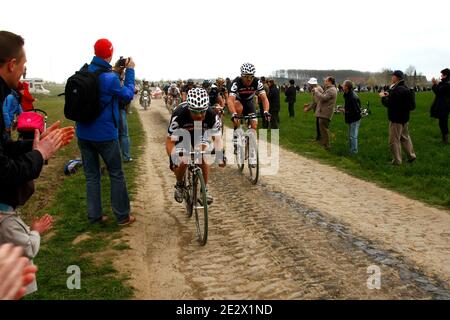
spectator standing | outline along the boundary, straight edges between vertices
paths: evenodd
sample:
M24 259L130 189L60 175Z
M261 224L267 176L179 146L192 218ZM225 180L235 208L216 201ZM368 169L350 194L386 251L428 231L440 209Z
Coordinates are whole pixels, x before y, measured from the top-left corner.
M55 123L41 135L37 129L35 133L34 141L19 141L15 142L5 139L5 127L2 110L0 114L0 176L3 180L0 184L0 216L1 221L0 234L0 243L12 242L21 246L30 257L37 253L36 245L38 234L34 234L21 224L16 212L17 207L26 203L35 190L33 180L39 176L45 160L50 159L54 153L71 141L74 135L73 128L67 128L59 129L60 122ZM2 106L7 96L14 90L18 90L19 81L23 74L26 61L26 56L24 48L24 39L16 34L6 31L0 31L0 106ZM37 232L42 231L40 222L52 220L50 216L46 216L39 221L38 225L33 224ZM36 288L32 285L28 289L29 293ZM33 243L27 241L33 238Z
M441 131L442 137L442 142L446 145L448 145L448 136L449 132L448 121L450 110L450 70L447 68L441 71L441 80L439 83L435 78L431 79L433 84L432 89L435 95L435 99L431 108L430 113L432 117L439 119L439 126Z
M21 92L21 104L23 111L30 111L34 109L33 103L37 101L37 99L33 97L29 91L29 85L26 81L22 82L23 86L23 90Z
M289 82L289 86L286 90L285 92L286 98L286 102L288 103L289 113L289 117L291 118L295 118L295 110L296 94L295 81L291 79Z
M271 129L279 129L279 123L280 101L280 92L275 83L273 79L270 79L268 82L269 89L268 98L270 107L269 108L269 112L271 115L270 123L271 125Z
M315 114L318 101L314 94L315 90L322 94L323 90L318 84L318 82L316 78L310 78L307 83L309 87L309 92L311 92L312 98L312 102L304 105L304 112L308 112L309 110L313 110ZM319 119L316 115L316 139L312 141L316 142L320 142L321 138L319 123Z
M20 115L23 111L19 101L20 101L20 97L19 93L15 90L11 90L11 92L6 98L3 104L3 114L5 129L5 138L10 141L11 137L11 134L15 125L16 121L16 117ZM21 90L21 85L20 82L17 90Z
M126 163L128 162L132 162L132 158L130 154L130 140L128 126L127 118L128 110L130 103L128 103L119 98L119 110L120 114L119 121L119 142L123 161ZM113 69L118 74L120 81L122 88L124 84L125 74L125 68L120 66L119 60L117 61Z
M73 128L67 128L59 129L60 121L53 125L41 135L36 129L34 141L19 141L15 142L5 139L5 126L2 109L0 113L0 175L2 182L7 181L9 183L0 183L0 204L4 211L14 211L16 207L25 203L34 192L32 181L39 177L41 171L45 160L50 159L55 152L59 150L62 146L67 145L73 137ZM0 106L2 106L6 98L11 92L12 89L17 89L19 81L23 73L26 57L23 38L13 33L6 31L0 31Z
M413 146L409 132L408 124L410 119L410 112L414 107L414 103L412 94L409 89L405 84L404 75L402 71L398 70L392 74L392 84L390 87L388 92L381 92L379 97L382 97L382 104L388 108L388 118L390 122L389 127L389 144L393 158L392 163L394 165L400 165L402 162L402 146L407 155L409 164L416 160L416 155L414 151Z
M342 89L344 91L344 95L345 105L344 104L345 112L345 121L349 126L349 135L350 155L358 154L358 137L359 129L361 121L361 106L360 99L354 91L353 83L349 80L345 80L343 84Z
M337 90L335 84L335 79L329 75L326 79L325 77L324 89L322 93L316 87L314 90L314 98L317 99L316 116L319 120L319 126L321 137L321 143L326 150L331 150L330 141L330 136L329 127L331 120L333 116L337 98Z
M118 75L112 71L111 63L113 52L113 45L108 39L100 39L94 44L95 55L88 67L89 72L94 72L102 68L110 71L99 74L100 103L104 104L103 110L97 119L89 123L77 122L76 127L79 148L81 152L86 181L87 205L88 218L91 223L103 222L107 221L107 216L103 214L101 200L101 176L99 156L103 159L108 171L111 183L110 193L112 210L116 217L117 223L122 226L127 225L135 221L135 217L130 215L130 203L125 179L122 167L121 151L118 139L119 99L127 103L133 99L134 93L135 74L134 69L135 63L131 58L126 61L126 66L124 86L121 86Z
M269 86L264 76L263 75L260 79L267 96L269 95ZM262 115L264 114L263 102L258 96L259 111L261 116ZM267 129L269 124L267 120L263 116L262 123L263 121L262 126L265 129Z

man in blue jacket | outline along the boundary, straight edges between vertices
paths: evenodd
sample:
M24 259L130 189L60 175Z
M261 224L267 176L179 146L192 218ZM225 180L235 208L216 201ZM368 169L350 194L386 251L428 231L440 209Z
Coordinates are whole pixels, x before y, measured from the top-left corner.
M11 90L11 92L6 98L3 104L3 114L5 125L5 129L6 139L9 140L11 139L11 135L13 128L15 117L19 115L23 112L20 102L19 103L20 97L16 90Z
M130 215L130 203L125 179L122 167L121 154L118 137L119 116L119 99L126 102L132 101L134 94L135 74L134 70L135 64L131 58L127 60L124 83L122 87L118 75L112 71L111 63L113 52L113 47L110 41L106 39L100 39L94 44L95 56L88 68L89 72L94 72L101 68L110 71L99 74L100 94L100 103L105 107L97 119L89 123L81 123L77 122L76 127L79 148L81 152L84 171L86 177L87 193L88 218L91 223L107 221L107 216L103 214L101 202L101 175L99 159L99 154L104 161L110 176L111 188L111 206L119 225L127 225L135 221L135 217Z

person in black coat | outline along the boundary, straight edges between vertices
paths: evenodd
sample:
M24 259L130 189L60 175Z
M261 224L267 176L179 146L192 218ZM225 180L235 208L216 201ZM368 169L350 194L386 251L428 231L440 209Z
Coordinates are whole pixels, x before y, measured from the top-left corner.
M432 89L436 96L430 111L431 117L439 119L439 124L442 135L442 139L444 144L448 145L448 136L449 132L448 121L450 110L450 70L447 68L441 71L441 80L439 83L435 78L431 79L433 84Z
M402 146L407 154L408 160L410 163L416 160L416 156L413 147L408 127L408 123L410 118L410 111L414 109L415 103L413 95L405 84L404 75L402 71L397 70L392 75L392 84L390 87L389 92L381 92L379 97L382 97L382 104L388 108L388 118L390 122L389 129L389 141L391 152L393 156L392 165L400 165L402 162Z
M270 122L271 126L271 129L278 129L279 127L279 122L280 100L280 92L275 83L273 79L270 79L268 82L269 88L269 92L268 97L270 106L269 113L271 114L271 118Z
M290 85L286 90L285 92L286 98L286 102L288 103L289 109L289 117L294 118L295 118L295 111L296 93L295 83L294 79L289 81Z
M39 137L37 133L35 140L25 141L18 141L6 140L4 135L5 127L2 110L0 110L0 175L1 179L0 186L0 212L10 212L15 210L17 206L22 205L30 198L34 191L34 187L33 180L39 176L45 162L59 149L70 142L74 135L73 128L69 130L59 129L59 122L49 128L44 134ZM23 74L26 57L25 52L23 48L24 42L23 38L13 33L5 31L0 31L0 108L3 108L3 104L6 97L11 93L11 89L17 89L19 81Z
M343 85L344 96L345 104L344 106L345 110L345 121L349 126L349 136L350 154L358 154L358 134L361 121L361 105L360 100L356 93L354 92L354 88L353 84L350 80L346 80Z

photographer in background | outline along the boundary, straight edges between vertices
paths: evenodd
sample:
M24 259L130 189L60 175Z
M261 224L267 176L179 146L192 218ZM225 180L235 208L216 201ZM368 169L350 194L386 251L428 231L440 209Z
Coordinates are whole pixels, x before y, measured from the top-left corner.
M316 78L310 78L307 83L309 87L309 91L311 92L312 98L312 102L305 104L304 105L304 112L308 112L309 110L313 110L315 114L318 100L314 95L314 91L316 90L321 93L323 92L323 91L322 87L320 87ZM319 125L319 119L320 118L316 117L316 138L312 141L315 142L319 142L321 139L321 135Z
M107 70L98 76L99 82L100 102L103 108L99 116L93 122L77 122L76 130L79 148L81 152L86 182L87 206L88 218L91 223L105 222L107 218L102 208L101 199L101 176L99 159L100 155L105 163L109 174L111 185L111 202L112 210L116 217L117 223L121 226L127 225L135 221L135 217L130 215L130 203L125 179L122 166L121 152L119 142L119 100L122 99L126 104L134 98L135 71L134 73L135 62L130 57L125 66L125 74L124 85L121 86L118 75L112 71L111 63L113 52L113 45L108 39L100 39L94 44L95 55L88 67L88 72L95 72L103 69Z
M434 77L432 80L432 89L435 95L436 96L430 111L431 117L439 119L439 126L441 131L443 144L448 145L448 133L449 135L448 121L450 110L450 70L447 68L441 71L441 81L439 82Z
M402 165L402 146L407 155L408 161L410 164L416 160L416 155L414 151L413 146L409 132L410 111L414 109L414 103L412 95L404 80L404 72L397 70L392 73L392 84L390 87L388 92L383 91L379 94L382 99L382 104L387 107L388 111L389 127L389 142L392 155L393 156L392 165Z

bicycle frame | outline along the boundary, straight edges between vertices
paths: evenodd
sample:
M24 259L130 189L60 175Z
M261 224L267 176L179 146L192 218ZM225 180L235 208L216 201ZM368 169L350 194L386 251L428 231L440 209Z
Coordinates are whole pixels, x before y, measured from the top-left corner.
M259 157L257 143L257 133L251 129L251 120L262 116L255 114L251 115L238 117L240 121L240 126L236 130L235 135L237 136L236 147L236 160L239 171L242 173L245 165L244 161L248 160L248 167L250 175L250 180L252 184L256 184L259 178ZM243 125L247 120L247 125L243 127ZM246 127L246 129L242 129Z
M199 156L201 160L203 160L203 156L208 153L205 151L192 151L194 152L189 152L190 158L186 171L184 179L185 179L185 201L187 214L189 218L195 213L195 222L198 240L203 247L207 242L208 230L208 207L205 190L206 188L201 168L197 162ZM198 192L198 184L200 184L200 192ZM181 152L178 155L183 156ZM199 206L199 200L202 202Z

